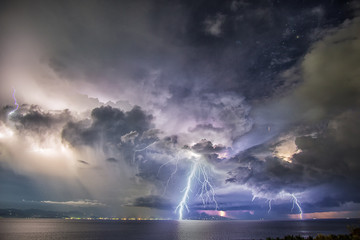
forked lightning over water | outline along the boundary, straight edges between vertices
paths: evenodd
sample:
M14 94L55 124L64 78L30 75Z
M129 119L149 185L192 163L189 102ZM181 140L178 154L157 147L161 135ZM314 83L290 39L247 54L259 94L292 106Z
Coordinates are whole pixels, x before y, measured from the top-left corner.
M218 208L218 204L215 198L215 191L212 185L209 180L209 176L208 175L206 165L202 161L201 157L196 154L196 158L191 168L191 171L187 179L187 184L184 190L184 193L180 202L174 211L179 213L179 220L183 220L185 208L189 212L188 200L190 199L190 193L193 186L194 189L195 185L194 180L197 179L201 186L198 194L204 206L212 201L215 205L215 210L219 209Z
M291 210L293 210L295 204L298 208L300 213L300 218L303 219L303 213L302 209L298 200L295 196L296 195L292 194L291 195L293 199L293 206Z
M191 184L197 170L198 164L199 163L195 162L192 167L192 169L190 174L188 177L187 181L187 185L184 192L183 196L178 206L176 207L175 212L179 211L179 220L182 220L183 218L183 212L185 207L189 213L189 210L187 202L189 198L189 193L191 190Z

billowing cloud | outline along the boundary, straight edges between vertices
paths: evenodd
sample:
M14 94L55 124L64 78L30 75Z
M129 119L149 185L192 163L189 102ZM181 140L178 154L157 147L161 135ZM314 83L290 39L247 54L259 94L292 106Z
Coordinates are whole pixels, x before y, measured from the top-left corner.
M93 109L91 113L92 122L87 127L86 120L83 120L79 122L71 122L67 124L62 132L62 138L74 146L79 145L88 145L93 146L94 144L101 143L105 146L110 144L114 147L121 146L122 143L127 144L134 141L140 134L150 129L152 125L151 121L153 116L147 115L138 107L135 107L128 112L124 112L116 108L113 108L109 106L102 107Z

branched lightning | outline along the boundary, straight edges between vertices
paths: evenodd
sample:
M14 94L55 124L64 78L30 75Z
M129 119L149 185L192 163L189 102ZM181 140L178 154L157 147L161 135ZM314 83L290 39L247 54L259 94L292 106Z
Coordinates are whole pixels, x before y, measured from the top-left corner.
M295 196L296 195L292 194L291 195L293 199L293 206L291 210L292 211L295 205L298 207L300 214L300 218L303 219L303 213L302 209L298 200Z
M205 167L203 164L199 164L198 169L199 167L198 175L197 179L198 179L201 185L199 196L201 198L203 205L207 204L212 201L213 203L214 201L216 208L215 207L216 211L218 208L218 204L215 198L215 191L210 181L209 182L209 177Z
M15 88L13 88L13 94L12 94L14 101L15 106L16 104L16 108L9 113L8 115L12 115L14 112L18 110L19 106L19 104L18 104L15 96L15 92L16 92Z
M180 202L175 209L175 213L179 213L179 220L183 219L185 208L189 213L188 201L190 198L190 194L195 184L194 180L196 179L200 186L198 194L197 194L201 201L204 206L210 203L214 203L216 211L218 208L218 204L215 197L215 190L210 180L208 171L210 171L205 162L201 157L201 156L195 153L191 153L190 152L193 164L191 165L191 169L190 173L187 178L187 182L186 186L183 191L183 195ZM167 165L171 163L175 166L174 167L164 187L163 195L165 195L170 182L173 177L174 177L178 170L178 165L180 158L178 153L175 159L172 159L162 164L158 169L157 176L159 175L161 170ZM140 152L146 151L152 146L158 142L156 141L148 145L143 148L134 150L132 162L135 164L137 160L135 155Z
M301 204L297 198L293 193L281 192L280 191L280 195L275 198L275 200L278 199L282 199L286 198L291 197L292 203L291 213L294 210L295 206L298 208L299 214L300 219L303 219L303 211L301 207ZM267 212L269 215L272 210L272 205L274 198L266 198L266 202L268 205L268 210ZM252 201L254 201L255 198L259 196L253 195L253 197Z
M179 213L179 220L183 220L183 212L185 208L189 212L188 202L190 190L194 179L197 179L201 186L199 190L198 195L202 202L204 206L212 201L215 205L215 210L219 209L218 208L218 204L215 198L215 191L213 186L210 181L206 166L205 164L201 162L201 159L196 159L191 167L191 171L188 177L186 187L185 187L183 196L180 202L174 211Z

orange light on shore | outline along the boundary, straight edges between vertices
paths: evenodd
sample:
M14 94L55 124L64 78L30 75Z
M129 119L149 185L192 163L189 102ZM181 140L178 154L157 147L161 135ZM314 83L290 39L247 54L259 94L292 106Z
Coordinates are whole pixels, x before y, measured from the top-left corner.
M226 216L226 212L224 211L219 211L219 215L222 217L225 217Z

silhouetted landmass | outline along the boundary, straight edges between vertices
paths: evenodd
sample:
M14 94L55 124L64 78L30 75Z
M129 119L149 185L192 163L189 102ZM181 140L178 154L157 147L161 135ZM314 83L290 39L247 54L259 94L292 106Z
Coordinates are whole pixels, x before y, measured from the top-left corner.
M351 233L350 234L338 235L325 235L319 234L318 236L314 237L308 236L310 237L292 236L286 236L283 238L266 238L266 240L360 240L360 228L353 228L355 229L351 229Z
M51 211L36 209L28 209L24 210L18 209L0 209L0 218L51 218L65 218L77 216L78 217L83 216L83 213L79 212L63 212Z
M203 212L201 213L194 212L194 213L187 215L186 218L188 220L231 220L231 219L224 217L216 215L209 215Z

